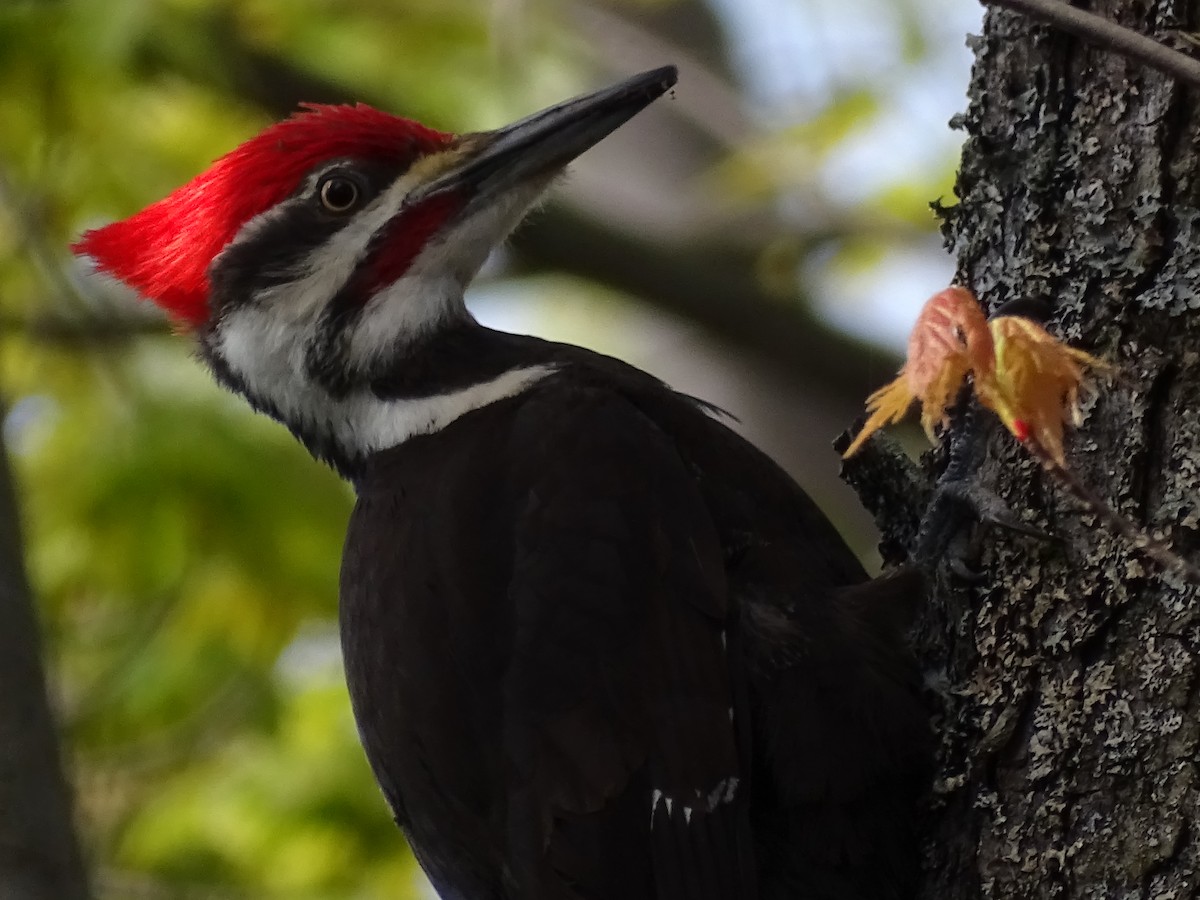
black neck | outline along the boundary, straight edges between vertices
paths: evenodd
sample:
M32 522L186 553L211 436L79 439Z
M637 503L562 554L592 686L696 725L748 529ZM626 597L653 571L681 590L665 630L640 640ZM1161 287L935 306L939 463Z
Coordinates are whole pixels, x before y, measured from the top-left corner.
M380 399L413 399L451 392L489 381L511 370L541 365L567 362L580 352L577 348L545 341L538 338L492 330L469 319L444 329L408 351L388 372L371 380L369 387Z

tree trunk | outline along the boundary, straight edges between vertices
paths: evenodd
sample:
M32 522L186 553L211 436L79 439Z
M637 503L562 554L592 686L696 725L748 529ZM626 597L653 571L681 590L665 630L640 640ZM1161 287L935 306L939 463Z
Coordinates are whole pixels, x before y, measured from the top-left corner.
M40 644L32 594L25 573L16 497L7 455L0 442L0 897L4 900L87 900L88 890L84 867L72 824L70 793L60 766L60 756L39 653Z
M1196 770L1200 715L1195 664L1200 636L1197 588L1147 560L1056 487L984 414L967 425L982 452L970 480L998 494L1031 523L1061 538L1053 543L993 529L981 546L979 583L956 582L944 567L918 630L919 649L939 703L940 756L926 860L926 898L1160 898L1193 896L1200 888L1200 811ZM1051 331L1121 367L1123 378L1101 388L1068 448L1068 465L1121 512L1171 541L1176 551L1194 559L1200 525L1200 288L1200 156L1198 142L1200 96L1151 70L1014 14L993 9L977 42L956 208L945 210L947 240L957 255L960 279L990 308L1019 297L1052 303ZM1200 23L1200 3L1175 0L1103 1L1093 11L1161 41ZM885 541L904 542L912 511L885 522Z

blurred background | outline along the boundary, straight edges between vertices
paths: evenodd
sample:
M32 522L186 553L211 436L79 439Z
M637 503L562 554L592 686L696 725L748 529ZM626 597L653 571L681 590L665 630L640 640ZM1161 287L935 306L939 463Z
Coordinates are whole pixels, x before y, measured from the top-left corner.
M805 483L869 562L874 538L853 494L839 484L831 441L854 420L867 393L892 375L917 307L952 276L929 203L949 203L960 138L947 122L962 106L971 59L963 38L980 27L974 0L39 0L9 0L0 11L0 376L4 439L16 470L27 555L84 843L101 898L397 898L430 896L390 820L359 751L341 678L335 623L337 565L351 494L282 431L218 390L167 323L133 298L92 279L65 247L81 230L131 213L170 190L299 101L362 100L451 131L493 128L563 98L667 61L680 65L679 87L581 160L547 204L489 264L470 300L487 324L580 343L626 359L738 415L741 428Z

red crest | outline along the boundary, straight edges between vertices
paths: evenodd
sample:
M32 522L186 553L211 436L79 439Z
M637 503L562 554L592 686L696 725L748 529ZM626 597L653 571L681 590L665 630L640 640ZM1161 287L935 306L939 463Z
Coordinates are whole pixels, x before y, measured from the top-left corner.
M114 276L191 327L199 326L208 318L208 266L245 223L284 200L313 168L332 159L346 158L403 164L446 146L453 136L360 104L353 106L307 105L292 117L273 125L213 163L211 167L158 202L128 218L85 233L71 248L76 254L91 256L98 270Z

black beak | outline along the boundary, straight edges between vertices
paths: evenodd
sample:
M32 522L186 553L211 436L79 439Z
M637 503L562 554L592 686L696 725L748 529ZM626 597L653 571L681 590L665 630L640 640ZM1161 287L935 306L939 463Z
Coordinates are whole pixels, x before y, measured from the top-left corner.
M463 140L471 149L463 162L431 184L428 193L439 193L444 190L466 190L477 197L494 195L528 179L554 173L605 137L673 86L677 79L677 69L672 65L639 74L610 87L563 102L496 131L464 136Z

